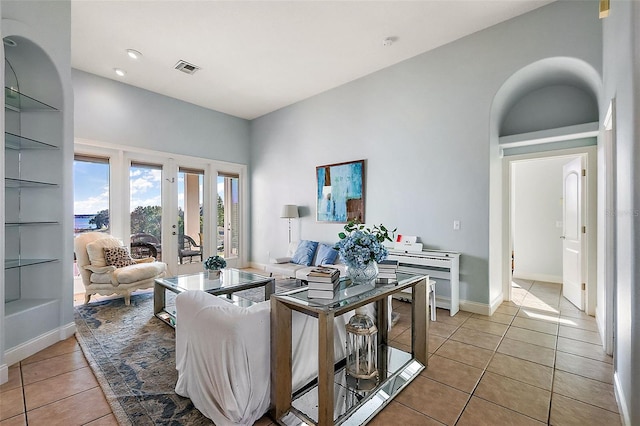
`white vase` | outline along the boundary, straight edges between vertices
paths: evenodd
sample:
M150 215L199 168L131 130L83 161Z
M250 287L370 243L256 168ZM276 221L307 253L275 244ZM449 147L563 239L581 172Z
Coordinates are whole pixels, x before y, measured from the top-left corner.
M211 280L215 280L220 278L220 270L208 270L208 279Z

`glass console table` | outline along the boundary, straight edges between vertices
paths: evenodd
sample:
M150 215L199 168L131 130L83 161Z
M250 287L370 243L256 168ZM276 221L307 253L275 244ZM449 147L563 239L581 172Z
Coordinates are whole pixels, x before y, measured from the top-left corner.
M280 424L357 425L366 424L383 408L428 365L428 319L427 290L428 276L397 273L397 281L379 280L370 285L353 285L348 278L342 278L333 300L308 299L306 287L271 296L271 333L272 395L273 408L271 414ZM358 389L351 377L347 376L343 363L334 364L334 318L360 307L375 302L377 310L379 382L371 389ZM293 310L318 318L318 378L296 394L292 396L291 324ZM388 346L387 334L388 322L388 310L387 297L406 289L412 289L412 342L411 354Z

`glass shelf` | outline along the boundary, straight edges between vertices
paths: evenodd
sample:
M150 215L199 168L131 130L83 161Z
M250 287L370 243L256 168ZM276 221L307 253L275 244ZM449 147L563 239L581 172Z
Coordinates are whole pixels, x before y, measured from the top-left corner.
M58 187L58 184L53 183L33 181L21 179L9 178L5 178L5 188L19 188L34 187L49 188Z
M60 149L56 146L51 144L28 138L17 135L7 132L5 132L5 149L19 150L30 149Z
M30 226L33 225L55 225L59 224L59 222L53 221L25 221L21 222L6 222L5 225L7 227Z
M21 268L22 267L35 265L47 263L57 262L59 259L27 259L22 258L18 259L5 259L5 269Z
M14 89L5 87L5 108L18 112L25 111L58 111L58 109L54 107L21 93Z

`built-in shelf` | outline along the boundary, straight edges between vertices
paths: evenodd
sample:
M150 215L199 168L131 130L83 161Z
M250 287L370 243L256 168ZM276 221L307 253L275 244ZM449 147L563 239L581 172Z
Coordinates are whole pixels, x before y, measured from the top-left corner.
M5 222L5 226L8 227L33 226L31 225L56 225L60 223L56 221L21 221L19 222Z
M59 259L27 259L22 258L18 259L5 259L5 269L9 269L18 268L35 265L48 263L57 262Z
M5 178L5 188L24 188L31 187L38 188L36 187L45 188L51 188L58 187L58 184L46 182L42 182L30 180L11 178Z
M24 94L12 88L5 87L5 108L8 109L19 112L28 111L58 111L58 109L52 106Z
M11 133L5 131L5 149L17 150L34 149L59 149L57 146L44 142L29 138L28 138Z

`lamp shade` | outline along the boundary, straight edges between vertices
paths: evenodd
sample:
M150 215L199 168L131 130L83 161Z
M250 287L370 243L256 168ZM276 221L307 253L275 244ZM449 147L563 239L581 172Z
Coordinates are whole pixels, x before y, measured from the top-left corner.
M298 209L296 205L284 205L282 209L281 218L297 218L299 217L298 213Z

